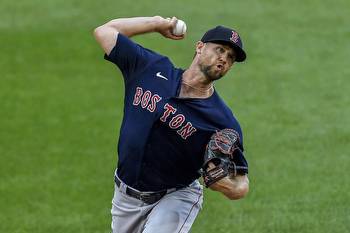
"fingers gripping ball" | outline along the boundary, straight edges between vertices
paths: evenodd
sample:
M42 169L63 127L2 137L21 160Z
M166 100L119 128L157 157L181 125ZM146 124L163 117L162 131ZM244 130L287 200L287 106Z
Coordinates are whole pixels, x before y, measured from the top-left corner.
M208 187L219 180L229 175L236 175L236 166L233 160L234 156L237 152L241 153L240 144L240 139L239 135L235 130L231 129L223 129L213 134L210 139L207 146L204 157L204 163L202 167L204 183Z
M177 22L175 26L172 31L172 32L174 35L179 36L184 35L186 33L187 27L185 22L181 20L177 20Z

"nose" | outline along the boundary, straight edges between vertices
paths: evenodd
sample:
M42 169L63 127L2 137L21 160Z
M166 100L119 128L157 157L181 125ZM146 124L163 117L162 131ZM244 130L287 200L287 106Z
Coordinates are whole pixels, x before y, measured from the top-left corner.
M224 64L226 64L227 60L227 55L225 54L223 54L219 56L219 61L223 63Z

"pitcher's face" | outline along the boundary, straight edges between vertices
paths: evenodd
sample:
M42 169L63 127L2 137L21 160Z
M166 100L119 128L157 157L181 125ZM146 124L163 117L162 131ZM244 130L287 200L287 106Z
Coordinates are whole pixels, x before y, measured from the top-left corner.
M198 42L196 49L198 57L198 64L201 70L204 74L206 76L212 81L217 80L224 76L228 72L232 66L235 60L235 53L232 47L227 45L208 42L206 43Z

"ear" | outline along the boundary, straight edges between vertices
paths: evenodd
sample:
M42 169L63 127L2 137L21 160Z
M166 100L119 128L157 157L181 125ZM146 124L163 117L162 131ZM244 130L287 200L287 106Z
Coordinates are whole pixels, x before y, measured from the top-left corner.
M204 46L206 44L201 41L198 41L196 44L196 52L197 54L201 54Z

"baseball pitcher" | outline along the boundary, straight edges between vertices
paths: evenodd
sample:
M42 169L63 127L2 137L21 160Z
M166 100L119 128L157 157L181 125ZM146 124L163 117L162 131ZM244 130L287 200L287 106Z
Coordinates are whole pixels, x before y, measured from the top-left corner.
M117 66L123 74L125 92L124 99L123 118L118 145L118 163L114 178L115 184L115 192L112 202L112 232L131 233L137 232L150 233L165 233L188 232L201 208L203 200L203 189L198 180L202 176L206 187L222 193L231 200L243 198L248 191L248 165L243 153L243 139L241 127L232 112L220 97L213 84L227 73L235 63L244 61L246 57L240 36L235 30L222 26L218 26L207 31L195 46L195 57L186 69L176 67L168 57L146 48L132 40L133 36L149 33L159 33L168 39L179 40L184 38L185 34L174 33L177 21L175 17L170 18L152 17L120 18L112 20L93 30L95 38L105 52L104 58ZM159 38L159 43L166 43L166 40Z

